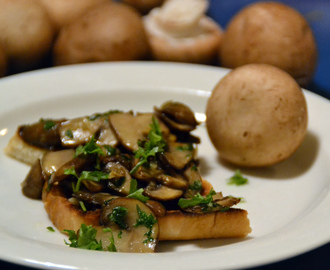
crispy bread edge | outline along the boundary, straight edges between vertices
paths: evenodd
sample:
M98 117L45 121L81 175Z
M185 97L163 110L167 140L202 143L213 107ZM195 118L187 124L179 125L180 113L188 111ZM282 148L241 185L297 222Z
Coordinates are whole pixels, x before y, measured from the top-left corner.
M27 143L23 140L22 139L17 132L11 137L11 138L8 143L4 149L4 153L9 156L15 159L25 163L29 165L33 165L37 159L42 157L43 155L47 150L33 146Z
M158 217L159 227L160 232L159 237L159 241L170 240L191 240L196 239L244 237L251 232L251 229L247 211L233 208L228 211L202 214L193 214L180 211L167 211L166 215L162 217ZM89 225L98 226L100 211L92 211L84 212L77 207L72 205L63 195L59 187L53 186L49 193L44 188L42 197L46 211L54 225L57 229L61 231L65 229L77 231L82 223Z

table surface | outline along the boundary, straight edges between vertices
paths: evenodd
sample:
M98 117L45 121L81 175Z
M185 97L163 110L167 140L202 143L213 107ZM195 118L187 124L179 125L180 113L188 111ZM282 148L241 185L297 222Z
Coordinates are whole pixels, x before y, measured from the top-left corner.
M312 83L307 89L318 94L326 98L330 99L330 12L330 0L286 0L284 1L279 1L287 4L293 7L302 13L308 21L313 30L317 42L319 55L318 66ZM284 269L330 269L330 243L316 249L292 258L266 265L250 269L261 270ZM210 0L210 4L209 15L215 19L224 29L232 16L245 6L256 1L248 0ZM31 268L0 261L0 269L12 270L23 269L27 270Z

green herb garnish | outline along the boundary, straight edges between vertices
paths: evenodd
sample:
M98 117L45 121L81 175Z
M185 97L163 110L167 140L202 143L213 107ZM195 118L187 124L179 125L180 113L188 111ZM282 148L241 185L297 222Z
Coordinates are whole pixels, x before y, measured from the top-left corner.
M204 197L199 193L189 199L181 198L180 199L178 203L178 206L182 207L180 208L185 208L197 206L201 206L202 208L213 207L213 197L211 197L217 193L212 189L209 193L209 194Z
M67 131L66 129L65 135L70 138L72 139L73 138L73 134L72 130L68 129Z
M193 151L193 149L194 149L192 144L188 144L186 145L182 145L175 148L179 151Z
M101 117L106 117L112 114L118 113L122 112L119 110L110 110L110 111L103 113L96 113L88 117L88 120L93 121Z
M104 147L108 156L114 156L116 153L116 148L109 145L104 145Z
M56 127L56 123L52 120L47 120L41 119L41 121L42 121L44 125L43 129L46 130L48 130L52 129L55 125Z
M125 217L127 216L128 210L127 208L120 206L118 206L114 208L112 212L109 216L109 219L117 224L120 228L121 229L128 229L128 225L125 222Z
M136 165L130 172L132 174L141 166L148 163L148 159L151 157L157 157L155 156L159 153L163 153L165 151L166 143L162 135L162 131L161 130L158 122L156 118L154 116L152 119L152 124L150 124L150 128L151 128L150 132L148 134L148 140L144 144L142 148L141 144L136 152L135 150L135 158L139 159L140 160Z
M149 197L143 195L143 188L138 189L137 186L137 181L135 179L131 179L129 194L129 195L126 196L129 198L131 198L139 200L145 203L148 199L149 201Z
M113 233L111 229L109 228L104 228L103 231L106 232L110 232L111 236L109 237L110 243L108 247L107 248L108 251L113 252L117 252L116 246L115 245Z
M152 232L152 227L159 221L151 214L149 214L149 215L140 209L138 205L137 204L138 220L137 218L135 225L134 223L134 227L138 227L138 226L142 225L149 229L149 231L143 235L147 236L147 239L143 241L143 243L147 243L148 241L150 242L154 240L151 236Z
M55 229L53 227L49 226L48 225L47 230L51 232L55 232Z
M102 243L101 241L97 241L96 238L97 230L90 225L90 226L84 225L86 224L81 224L78 235L76 233L74 230L64 230L63 233L67 233L69 236L69 241L72 243L69 243L65 241L65 244L69 245L71 247L83 249L94 250L102 250Z
M198 180L195 180L192 185L189 185L189 189L199 191L203 190L202 189L202 182Z
M240 171L241 170L236 170L234 175L231 178L227 179L227 184L232 185L236 185L238 186L248 184L248 179L242 176L242 175Z
M74 156L76 157L80 155L89 155L94 154L105 155L101 147L96 144L96 140L94 136L92 136L91 140L83 146L84 145L79 145L76 149L75 155Z
M64 172L65 175L72 175L76 177L77 179L77 181L75 185L73 185L73 192L78 192L80 189L82 179L83 180L87 180L89 181L100 182L103 178L104 180L109 179L109 173L101 171L82 171L80 175L81 176L78 176L74 168L68 168L70 169L66 169Z

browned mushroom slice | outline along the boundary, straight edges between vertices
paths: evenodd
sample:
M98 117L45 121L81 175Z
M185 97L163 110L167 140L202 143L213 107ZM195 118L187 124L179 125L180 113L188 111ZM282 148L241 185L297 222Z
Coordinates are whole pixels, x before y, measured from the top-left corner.
M159 229L157 220L152 210L145 204L138 200L130 198L117 198L110 201L107 206L102 208L100 216L100 222L105 226L97 228L98 232L96 238L102 241L103 248L107 250L113 239L115 250L119 252L133 252L137 253L148 252L154 252L155 249L158 242ZM145 217L152 222L145 223ZM112 232L107 232L106 228L110 228Z
M233 197L229 196L223 197L222 193L220 192L219 192L212 196L212 202L210 202L207 206L203 204L185 208L183 210L187 212L198 214L204 214L207 212L223 212L228 210L233 206L240 202L240 199L238 198Z
M150 182L146 188L144 190L145 195L146 195L152 199L160 201L167 201L176 199L181 197L183 193L183 191L178 189L174 189L154 182Z
M195 118L194 114L190 108L184 104L179 102L167 101L169 102L164 103L160 108L154 107L154 111L159 118L172 129L179 131L185 132L189 132L195 129L198 124Z
M149 182L152 178L153 179L157 178L165 173L163 169L159 167L157 163L150 161L148 165L149 166L142 166L138 167L136 171L132 174L133 177L137 179ZM136 158L134 161L134 167L138 162L138 160Z
M166 215L166 209L160 202L153 200L148 200L144 203L152 210L156 217L161 217Z
M75 152L75 150L71 149L64 149L66 150L54 151L50 151L45 153L42 158L41 161L42 170L44 174L47 179L56 171L62 166L66 163L73 159Z
M188 188L188 183L186 179L185 179L181 176L177 174L173 175L162 174L156 178L157 181L166 186L170 188L179 189L180 189L184 190Z
M116 191L122 195L126 196L129 194L131 183L132 178L129 172L125 166L118 162L108 162L105 166L105 170L109 172L109 180L108 187Z
M179 170L183 169L194 157L195 153L195 150L192 144L188 143L172 142L168 142L167 147L168 145L168 148L166 152L161 156L163 162L165 162L172 167L173 167Z
M230 207L235 205L239 203L240 201L240 199L235 197L229 196L224 197L222 194L222 192L219 192L213 196L213 200L218 204L224 207Z
M108 193L95 193L84 191L79 191L75 193L72 196L80 201L82 201L90 203L97 205L101 205L101 206L105 205L112 200L116 198L118 198L118 196L115 196Z
M66 173L67 170L73 169L78 173L79 173L86 168L95 163L95 156L91 155L87 155L89 156L79 156L75 157L67 162L56 170L51 176L49 180L49 184L54 184L62 181L71 176L67 174Z
M183 174L186 179L187 179L188 183L189 186L184 195L185 198L190 198L194 196L202 191L202 178L199 171L199 167L196 164L192 163L191 163L184 172Z
M41 199L43 186L44 186L45 180L42 170L39 158L30 169L30 170L24 181L23 181L21 185L22 189L22 193L29 198L36 199Z
M95 117L81 117L68 120L62 123L59 129L62 145L68 147L75 147L79 145L82 145L90 141L92 137L97 133L99 133L99 137L97 143L101 145L109 145L113 146L117 145L117 140L115 135L112 131L108 122L108 117L106 116Z
M38 122L30 125L26 125L19 127L18 132L21 138L26 142L31 145L46 149L52 150L61 149L61 142L58 128L64 120L56 120L42 119Z
M152 117L155 116L151 113L144 113L135 115L129 112L127 113L123 113L113 114L109 115L110 124L115 132L119 140L124 147L130 151L136 151L138 148L138 141L145 140L150 130L150 125L152 122ZM164 137L166 137L169 135L169 131L167 127L159 120L159 124Z

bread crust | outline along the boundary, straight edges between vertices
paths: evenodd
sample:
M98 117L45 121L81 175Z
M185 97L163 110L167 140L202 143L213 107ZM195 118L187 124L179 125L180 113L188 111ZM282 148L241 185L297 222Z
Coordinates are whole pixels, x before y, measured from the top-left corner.
M251 229L247 211L240 209L232 208L224 212L216 212L201 214L195 214L177 210L167 211L166 215L161 217L157 217L159 225L159 241L172 240L190 240L199 239L222 238L239 238L244 237L250 233ZM54 225L59 231L68 230L73 230L77 231L83 223L87 225L99 226L100 210L83 212L79 207L72 205L64 195L59 186L53 186L49 192L44 187L42 199L44 203L45 209Z
M12 137L5 148L4 149L5 154L14 158L20 161L32 166L35 162L37 159L41 159L43 155L48 151L46 150L29 144L24 141L20 136L17 131Z

